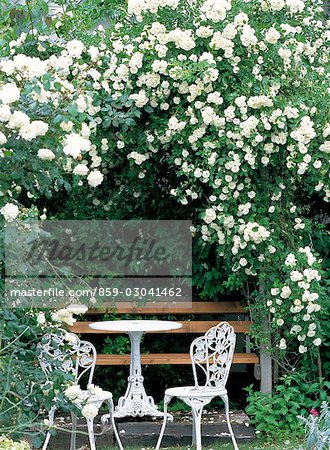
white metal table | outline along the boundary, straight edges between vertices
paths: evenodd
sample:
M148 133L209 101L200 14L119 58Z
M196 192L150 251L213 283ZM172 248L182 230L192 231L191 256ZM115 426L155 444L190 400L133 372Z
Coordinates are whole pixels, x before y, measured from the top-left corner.
M140 417L148 415L153 416L163 417L164 413L158 410L153 398L146 393L143 381L145 380L142 375L140 346L142 337L144 333L178 329L182 327L181 323L171 321L149 320L119 320L117 321L110 321L96 322L89 325L92 329L108 331L114 331L120 333L126 333L130 336L131 346L130 374L128 378L128 386L125 395L120 398L115 409L114 417L119 418L130 416L134 417L138 416ZM109 417L109 415L102 416L102 421L106 421ZM171 419L171 415L167 414L168 418Z

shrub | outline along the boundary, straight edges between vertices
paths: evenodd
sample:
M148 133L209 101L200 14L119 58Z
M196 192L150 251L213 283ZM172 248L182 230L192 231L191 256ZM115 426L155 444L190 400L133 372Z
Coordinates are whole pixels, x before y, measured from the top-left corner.
M258 432L265 436L277 439L280 431L282 437L299 436L303 436L303 426L297 419L298 415L306 416L311 409L320 406L322 402L326 400L327 396L326 390L330 388L330 383L323 384L322 380L318 382L312 381L310 382L306 381L306 376L300 374L288 375L279 380L278 384L274 390L272 396L253 391L252 387L247 389L248 394L246 411L255 427Z

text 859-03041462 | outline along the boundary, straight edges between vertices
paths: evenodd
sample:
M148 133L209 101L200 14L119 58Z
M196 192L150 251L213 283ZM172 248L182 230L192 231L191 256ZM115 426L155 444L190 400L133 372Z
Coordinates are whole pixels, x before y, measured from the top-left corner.
M122 289L108 287L108 288L99 287L94 294L102 297L115 297L119 296L132 297L182 297L182 288L159 288L151 287L153 288L136 287L130 288L130 287Z

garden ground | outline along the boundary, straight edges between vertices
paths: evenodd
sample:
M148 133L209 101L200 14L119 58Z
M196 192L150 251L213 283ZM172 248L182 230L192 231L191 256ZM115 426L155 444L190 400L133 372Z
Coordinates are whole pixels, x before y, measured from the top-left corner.
M292 442L288 440L284 440L286 441L276 443L264 442L258 442L243 444L239 445L240 450L295 450L299 448L299 442ZM229 450L233 448L231 443L223 443L225 444L214 445L205 447L206 449L211 450ZM184 447L180 447L175 447L167 448L167 450L177 450L180 448L183 450L192 448L188 446ZM107 448L103 448L100 450L115 450L115 447L108 447ZM126 450L139 450L136 446L135 448L129 448Z
M242 412L236 411L231 414L231 418L240 450L297 450L300 446L300 442L296 439L289 439L284 437L278 442L274 442L274 440L262 438L255 433L253 428L246 423L247 418ZM118 427L124 447L128 450L153 449L156 443L161 422L141 421L138 422L130 421L118 423ZM211 450L230 450L233 448L229 437L227 428L222 420L223 418L221 414L216 415L211 413L205 413L203 422L203 448ZM178 420L168 426L163 442L163 448L169 450L180 449L185 450L191 448L189 444L191 441L191 425L188 421L186 415L182 414ZM61 450L69 447L70 432L69 421L68 417L64 422L63 417L61 430L58 430L57 436L50 440L50 450ZM99 424L100 420L97 420L96 429L96 439L99 450L114 450L118 447L108 445L114 440L112 429L105 427L102 432ZM78 419L78 446L82 449L89 449L86 445L88 441L84 421ZM62 422L60 418L58 425ZM211 418L215 419L213 423Z

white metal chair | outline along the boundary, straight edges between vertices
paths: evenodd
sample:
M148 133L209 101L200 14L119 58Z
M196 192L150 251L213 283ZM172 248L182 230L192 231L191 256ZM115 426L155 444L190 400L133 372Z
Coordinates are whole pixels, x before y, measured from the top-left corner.
M53 370L59 370L63 372L73 374L77 386L81 381L82 377L85 375L87 379L87 386L92 383L96 361L96 349L90 342L79 339L75 334L66 332L65 330L59 330L60 334L55 334L49 333L43 336L42 341L37 345L39 364L48 378ZM124 450L116 427L113 414L114 409L112 393L108 391L103 391L101 396L88 396L88 403L95 405L99 408L104 402L108 405L110 418L116 439L118 443L120 450ZM94 432L93 419L86 419L91 450L96 450ZM76 438L77 418L76 414L72 412L72 429L70 450L76 450ZM54 404L49 412L49 427L54 426L54 419L57 406ZM50 431L48 431L43 445L42 450L46 450L51 436ZM88 393L88 391L83 391L83 393Z
M155 450L159 450L164 433L167 421L167 407L171 400L175 397L179 398L192 408L193 422L192 445L196 446L197 450L201 450L201 417L204 406L210 403L214 397L218 396L224 401L226 419L233 444L235 450L239 450L235 438L230 421L229 412L229 403L227 391L225 387L228 377L233 357L236 338L233 327L226 322L222 322L208 330L204 336L199 337L192 342L190 349L190 356L192 361L192 365L195 384L194 386L177 387L166 389L164 400L164 419L159 438ZM205 381L203 385L199 385L197 367L199 367L205 377Z

